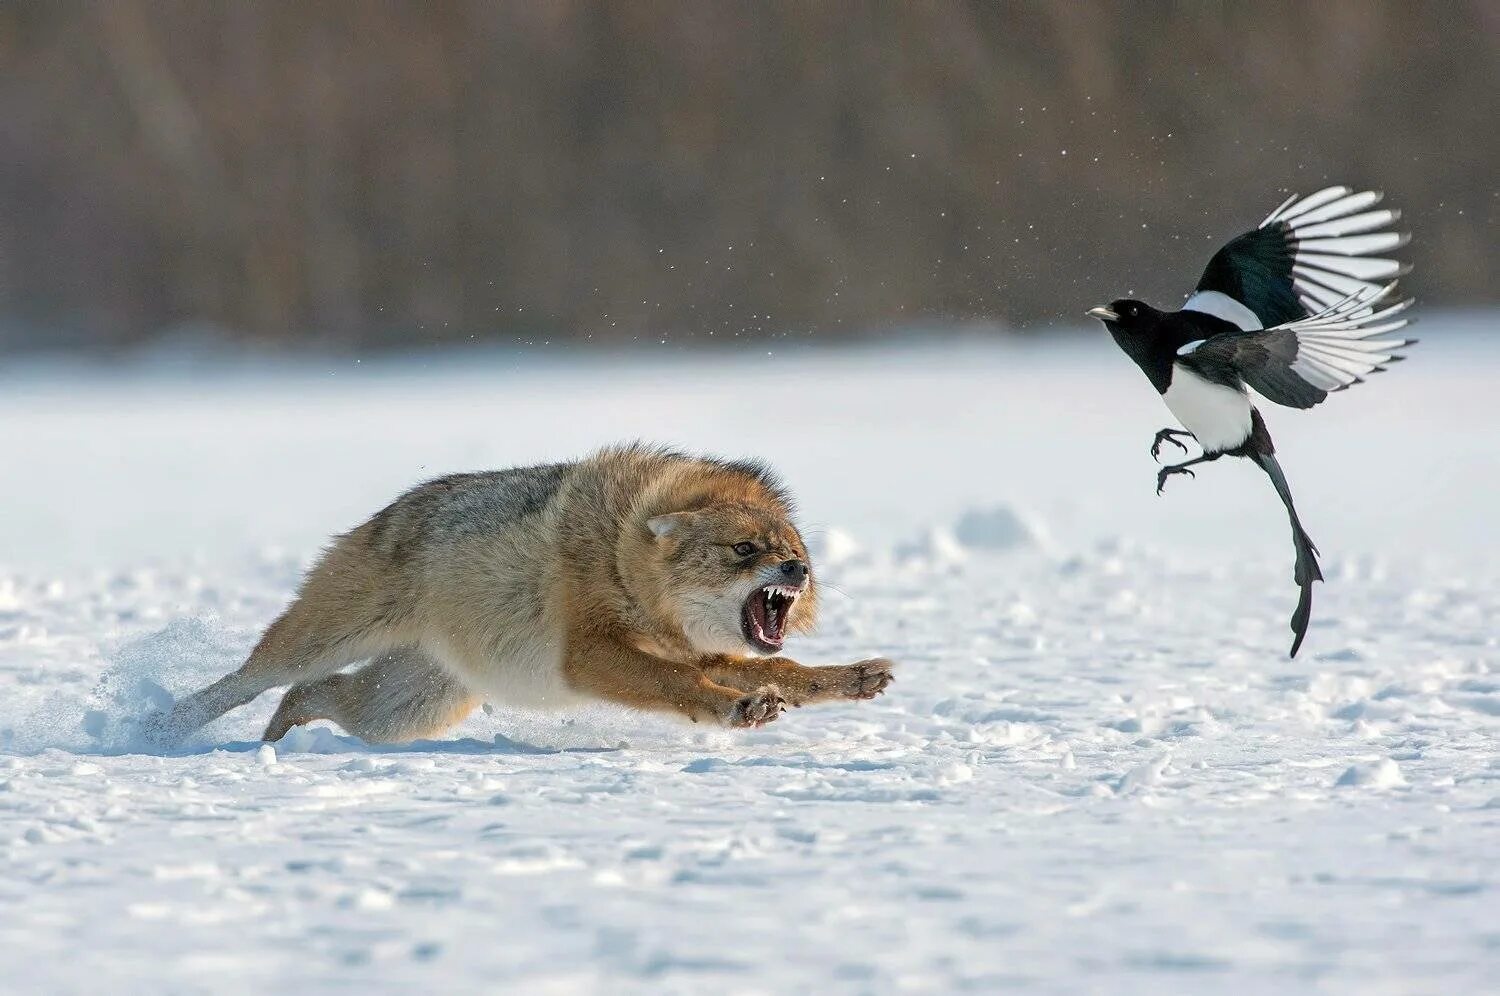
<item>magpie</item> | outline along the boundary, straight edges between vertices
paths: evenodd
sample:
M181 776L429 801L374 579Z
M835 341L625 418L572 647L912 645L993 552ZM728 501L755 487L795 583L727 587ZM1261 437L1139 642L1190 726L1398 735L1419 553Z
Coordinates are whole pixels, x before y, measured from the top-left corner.
M1290 623L1294 636L1289 656L1297 655L1310 620L1312 583L1323 579L1315 546L1300 521L1269 432L1246 388L1273 403L1305 410L1403 357L1396 352L1417 340L1384 337L1406 326L1411 299L1396 300L1396 281L1408 268L1384 255L1406 244L1407 235L1391 230L1400 212L1378 207L1383 195L1334 185L1306 197L1290 196L1255 229L1230 240L1213 255L1196 287L1179 311L1161 311L1137 300L1121 299L1086 312L1106 326L1118 346L1142 369L1183 429L1165 428L1157 433L1149 451L1159 464L1165 442L1190 453L1180 437L1192 437L1202 450L1199 456L1162 467L1157 474L1157 494L1173 474L1195 475L1190 467L1228 455L1250 459L1267 474L1289 516L1295 552L1294 579L1301 593Z

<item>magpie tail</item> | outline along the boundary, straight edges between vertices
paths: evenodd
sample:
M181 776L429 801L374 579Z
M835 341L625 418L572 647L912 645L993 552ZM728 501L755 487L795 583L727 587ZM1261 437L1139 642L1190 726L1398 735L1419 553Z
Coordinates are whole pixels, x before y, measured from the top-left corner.
M1295 636L1288 656L1295 657L1304 639L1310 620L1313 582L1324 580L1317 558L1318 550L1303 527L1297 514L1287 481L1273 453L1257 452L1251 457L1267 474L1287 510L1292 530L1295 553L1294 579L1300 589L1298 603L1289 623Z

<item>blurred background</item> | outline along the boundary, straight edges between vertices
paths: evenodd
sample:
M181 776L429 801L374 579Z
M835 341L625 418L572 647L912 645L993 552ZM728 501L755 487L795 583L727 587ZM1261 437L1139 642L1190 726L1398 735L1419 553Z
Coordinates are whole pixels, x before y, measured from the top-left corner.
M1284 3L775 3L621 2L230 3L115 0L108 3L8 3L0 16L0 351L112 356L150 345L201 341L262 350L371 351L449 344L618 344L788 338L833 341L950 324L1037 331L1079 327L1082 308L1128 291L1162 302L1179 301L1218 242L1257 223L1288 193L1339 181L1383 187L1414 230L1412 287L1431 305L1495 304L1495 233L1500 211L1500 5L1493 1Z

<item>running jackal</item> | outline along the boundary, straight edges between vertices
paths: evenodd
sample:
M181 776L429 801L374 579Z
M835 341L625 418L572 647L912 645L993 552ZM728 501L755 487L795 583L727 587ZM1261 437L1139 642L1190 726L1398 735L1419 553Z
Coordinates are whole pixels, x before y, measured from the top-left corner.
M445 477L418 486L334 543L309 573L292 605L269 627L243 667L179 702L162 723L163 738L174 741L276 686L291 685L263 736L277 741L293 726L325 718L368 742L399 742L442 734L485 699L534 707L561 707L601 699L732 727L756 727L776 719L785 705L875 697L891 682L891 662L880 658L841 666L807 667L779 655L787 634L808 632L814 623L817 592L804 542L791 520L790 498L762 464L703 459L635 446L604 450L580 462Z

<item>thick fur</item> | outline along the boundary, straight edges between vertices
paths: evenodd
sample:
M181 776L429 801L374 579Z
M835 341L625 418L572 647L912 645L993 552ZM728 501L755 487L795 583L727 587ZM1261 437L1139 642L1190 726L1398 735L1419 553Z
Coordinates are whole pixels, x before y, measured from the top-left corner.
M764 465L695 458L664 450L633 446L606 450L579 462L445 477L418 486L334 543L309 573L295 601L267 630L243 667L177 704L161 726L164 738L172 741L277 686L292 685L264 734L275 741L293 726L326 718L367 741L398 742L440 735L485 699L547 709L601 699L735 728L774 721L784 705L874 697L891 681L890 663L882 659L811 669L782 656L761 656L742 630L742 612L751 593L796 576L798 595L787 614L786 633L807 633L816 621L817 590L804 542L793 524L790 497ZM350 674L341 670L371 660Z

